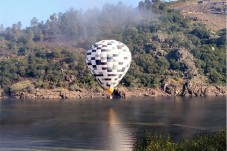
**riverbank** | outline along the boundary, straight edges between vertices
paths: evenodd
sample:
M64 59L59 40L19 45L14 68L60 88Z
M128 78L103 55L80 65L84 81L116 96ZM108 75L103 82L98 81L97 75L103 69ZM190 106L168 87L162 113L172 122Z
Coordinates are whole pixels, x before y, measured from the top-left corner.
M114 97L128 98L133 97L150 97L171 96L219 96L226 95L226 89L225 87L215 86L205 86L195 87L191 88L189 84L185 85L181 87L174 85L170 84L172 85L165 85L164 89L158 88L129 88L123 87L117 88L113 94ZM95 90L80 89L73 91L64 88L48 89L37 89L39 88L32 90L25 90L15 91L8 94L1 92L1 98L5 98L10 97L21 99L19 98L34 99L62 99L83 98L104 98L108 97L108 93L104 91L98 92Z
M165 81L162 83L161 87L157 88L151 88L143 87L137 88L120 86L116 88L113 94L114 97L128 98L133 97L144 97L179 96L193 97L196 96L225 96L227 93L227 89L225 86L213 85L208 84L204 78L198 76L193 78L189 81L190 80L175 80L173 79ZM13 97L13 98L40 99L62 99L85 98L104 98L109 97L109 94L101 88L90 89L82 88L77 86L75 89L60 88L50 89L33 88L31 82L27 80L13 84L7 91L5 90L0 91L0 98Z
M104 91L100 92L94 91L96 90L79 89L75 91L73 91L66 89L62 88L59 88L55 89L37 89L30 91L17 91L10 94L12 95L6 95L2 94L1 98L11 97L21 99L19 98L36 99L63 99L82 98L105 98L109 96L109 94L108 93ZM115 90L114 94L112 94L116 97L120 97L124 98L126 97L130 97L157 96L170 96L169 94L159 89L141 88L125 88L121 87L121 88Z

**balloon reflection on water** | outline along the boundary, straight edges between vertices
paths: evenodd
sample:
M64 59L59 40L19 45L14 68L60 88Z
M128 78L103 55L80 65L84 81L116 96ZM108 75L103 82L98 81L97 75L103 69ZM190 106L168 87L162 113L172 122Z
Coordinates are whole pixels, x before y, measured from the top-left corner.
M132 149L133 144L132 135L129 129L122 124L124 123L121 123L116 114L115 110L111 107L108 111L108 115L109 133L110 138L109 143L110 148L111 146L111 150L127 150L127 151Z

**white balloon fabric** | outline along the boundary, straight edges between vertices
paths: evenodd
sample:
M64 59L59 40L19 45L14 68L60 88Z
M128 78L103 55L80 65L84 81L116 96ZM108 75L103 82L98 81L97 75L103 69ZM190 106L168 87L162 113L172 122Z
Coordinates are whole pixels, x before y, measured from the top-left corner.
M121 42L114 40L101 40L103 41L96 42L87 52L86 62L91 72L95 77L103 88L108 90L111 89L113 90L124 76L128 70L130 66L131 60L131 53L129 49L126 45Z

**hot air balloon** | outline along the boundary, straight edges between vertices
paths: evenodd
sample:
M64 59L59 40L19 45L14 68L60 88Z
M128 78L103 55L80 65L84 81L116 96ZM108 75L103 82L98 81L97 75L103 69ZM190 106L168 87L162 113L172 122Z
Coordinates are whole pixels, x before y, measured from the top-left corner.
M86 62L89 69L101 86L103 88L110 94L112 94L114 90L114 89L127 72L130 66L131 60L131 53L129 49L126 45L121 42L114 40L103 40L98 42L97 42L91 46L91 47L87 52Z

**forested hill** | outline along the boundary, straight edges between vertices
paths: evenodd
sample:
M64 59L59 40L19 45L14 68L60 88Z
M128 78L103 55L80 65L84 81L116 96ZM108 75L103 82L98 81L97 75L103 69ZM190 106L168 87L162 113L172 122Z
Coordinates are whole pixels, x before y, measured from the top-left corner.
M132 53L132 63L130 69L119 85L130 87L162 87L166 81L173 81L180 83L196 78L209 84L226 85L226 29L222 29L217 31L206 29L204 25L197 21L183 16L179 10L175 10L173 7L169 8L169 3L162 2L158 0L147 0L139 2L138 7L134 8L127 6L120 2L116 5L105 4L102 9L93 9L86 11L80 11L72 8L65 12L53 13L46 22L40 21L35 17L31 20L31 26L22 29L21 21L11 27L0 26L0 88L9 91L25 88L31 89L38 88L47 88L49 89L61 87L74 90L79 87L97 89L98 87L97 83L86 67L85 57L86 51L90 45L97 41L104 39L113 39L124 42L130 49ZM23 84L15 86L21 80Z

